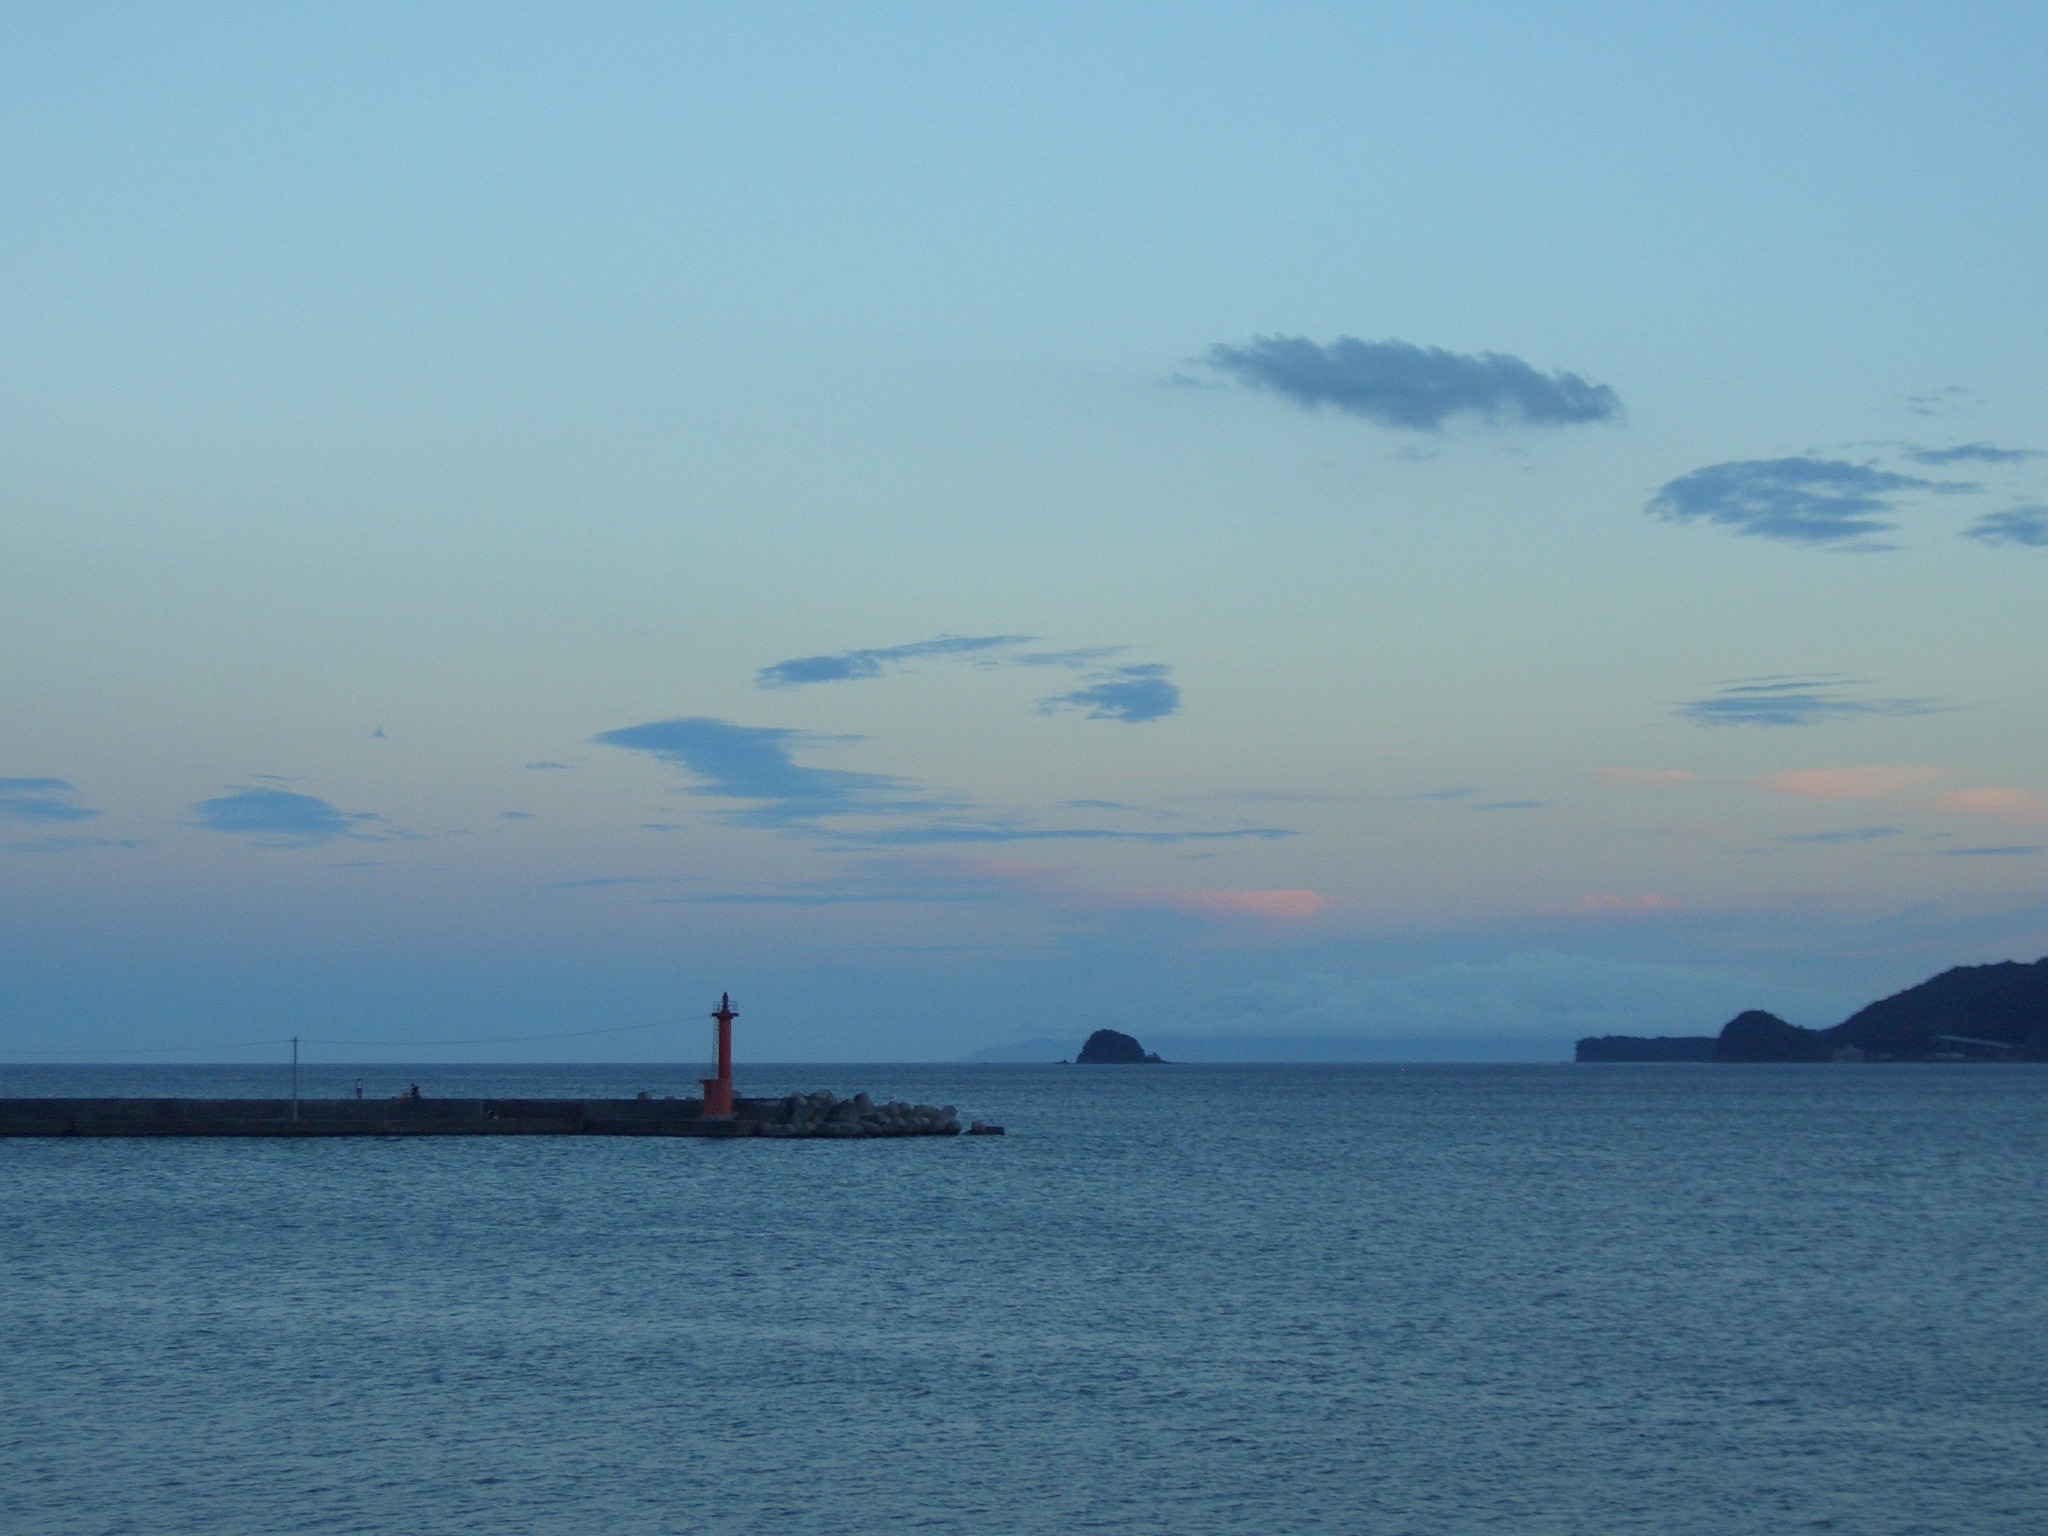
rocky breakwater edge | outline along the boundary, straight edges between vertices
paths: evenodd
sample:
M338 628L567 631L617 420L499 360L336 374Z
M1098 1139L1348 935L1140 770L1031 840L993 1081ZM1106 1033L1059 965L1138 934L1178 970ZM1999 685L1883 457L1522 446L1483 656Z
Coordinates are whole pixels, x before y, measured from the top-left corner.
M772 1138L838 1138L963 1135L963 1131L954 1106L915 1105L899 1101L876 1103L865 1091L845 1099L836 1098L828 1089L771 1100L745 1100L735 1107L740 1124L752 1126L754 1134ZM963 1130L967 1135L1004 1135L1004 1127L975 1119Z

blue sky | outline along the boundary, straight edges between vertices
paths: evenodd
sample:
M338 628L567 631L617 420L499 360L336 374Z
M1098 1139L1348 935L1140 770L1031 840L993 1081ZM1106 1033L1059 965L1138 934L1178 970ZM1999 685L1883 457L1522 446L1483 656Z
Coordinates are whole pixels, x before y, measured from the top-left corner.
M1003 6L81 7L0 12L0 1028L8 1054L189 1048L260 1036L447 1043L685 1018L732 989L757 1058L943 1058L1115 1024L1149 1037L1558 1053L1587 1030L1704 1031L1751 1004L1815 1025L1944 966L2048 951L2048 420L2040 373L2044 16L2032 7ZM701 1049L695 1026L559 1047L633 1057Z

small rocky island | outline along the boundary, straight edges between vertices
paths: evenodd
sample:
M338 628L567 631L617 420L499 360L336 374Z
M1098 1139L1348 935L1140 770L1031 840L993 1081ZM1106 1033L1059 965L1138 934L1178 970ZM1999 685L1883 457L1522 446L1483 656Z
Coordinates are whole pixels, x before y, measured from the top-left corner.
M1086 1041L1075 1059L1077 1064L1164 1064L1164 1059L1155 1053L1147 1052L1137 1039L1127 1034L1108 1029L1098 1029Z
M2048 956L2031 965L2010 961L1986 965L1957 967L1860 1010L1842 1023L1820 1031L1797 1026L1763 1010L1748 1010L1728 1022L1717 1036L1648 1037L1614 1036L1589 1037L1578 1041L1574 1058L1580 1062L1892 1062L2048 1061Z

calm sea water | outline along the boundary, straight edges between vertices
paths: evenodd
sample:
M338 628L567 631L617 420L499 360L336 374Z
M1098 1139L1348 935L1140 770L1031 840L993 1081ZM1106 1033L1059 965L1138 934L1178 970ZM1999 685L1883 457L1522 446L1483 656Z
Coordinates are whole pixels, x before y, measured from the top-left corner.
M821 1143L585 1139L278 1142L0 1141L0 1530L10 1533L1035 1532L2000 1533L2048 1531L2048 1071L2023 1068L1321 1067L1103 1069L862 1067L744 1071L743 1091L861 1088L1004 1120L1006 1139ZM587 1094L684 1090L686 1069L421 1067L308 1073L309 1092L341 1092L360 1073L372 1092ZM277 1092L278 1070L4 1069L0 1092Z

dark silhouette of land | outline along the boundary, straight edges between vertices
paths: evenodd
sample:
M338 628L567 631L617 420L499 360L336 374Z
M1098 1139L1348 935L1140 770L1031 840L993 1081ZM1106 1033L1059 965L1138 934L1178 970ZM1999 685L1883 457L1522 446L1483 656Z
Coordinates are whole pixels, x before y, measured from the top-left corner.
M1655 1061L1780 1062L1875 1061L2048 1061L2048 956L2030 965L2013 961L1958 967L1868 1006L1830 1029L1807 1030L1761 1010L1746 1011L1727 1023L1718 1036L1674 1037L1591 1036L1578 1042L1574 1058L1580 1062Z
M1154 1053L1148 1053L1134 1037L1110 1029L1099 1029L1089 1037L1076 1058L1076 1064L1163 1064L1163 1058Z

